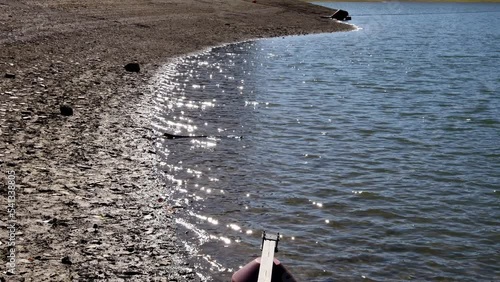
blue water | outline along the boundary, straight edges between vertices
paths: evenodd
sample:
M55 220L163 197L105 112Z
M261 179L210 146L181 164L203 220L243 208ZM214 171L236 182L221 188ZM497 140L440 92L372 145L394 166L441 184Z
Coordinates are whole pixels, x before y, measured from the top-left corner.
M354 3L332 3L331 7L348 9L359 31L269 39L224 46L183 58L165 66L155 82L156 107L155 130L159 133L210 135L208 139L158 140L159 167L169 192L164 195L175 208L179 234L197 274L204 281L230 281L231 273L258 255L262 230L283 235L278 256L299 281L500 281L500 40L500 4Z

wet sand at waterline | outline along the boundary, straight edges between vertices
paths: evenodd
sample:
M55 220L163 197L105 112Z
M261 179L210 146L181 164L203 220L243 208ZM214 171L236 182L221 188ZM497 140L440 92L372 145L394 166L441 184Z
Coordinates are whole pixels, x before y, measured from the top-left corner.
M183 261L183 253L176 244L174 216L177 209L164 195L169 188L159 184L154 170L155 154L152 143L156 138L150 127L150 91L147 83L158 67L171 58L218 44L254 38L351 30L349 26L320 17L332 14L332 10L298 1L250 1L232 0L210 1L119 1L115 0L86 2L56 0L42 1L0 1L0 113L1 125L0 158L2 186L0 244L2 281L58 281L100 279L118 281L127 279L140 280L152 279L182 281L198 279L191 266ZM127 72L123 66L129 63L140 63L140 72Z

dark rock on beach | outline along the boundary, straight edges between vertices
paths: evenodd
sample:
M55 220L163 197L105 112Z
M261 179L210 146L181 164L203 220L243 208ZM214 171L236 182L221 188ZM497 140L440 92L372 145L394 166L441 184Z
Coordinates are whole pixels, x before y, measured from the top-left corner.
M140 72L140 65L137 63L128 63L128 64L124 66L125 70L129 72L138 72L136 73Z
M324 18L329 18L338 20L342 21L346 21L351 20L351 17L350 17L348 12L344 10L338 9L333 15L329 16L321 16Z
M61 115L65 116L69 116L73 115L73 108L68 105L61 105L60 107L60 111Z
M15 79L16 77L16 75L11 73L6 73L4 77L10 79Z
M67 255L65 258L64 256L61 260L62 263L68 265L72 265L72 263L69 257Z

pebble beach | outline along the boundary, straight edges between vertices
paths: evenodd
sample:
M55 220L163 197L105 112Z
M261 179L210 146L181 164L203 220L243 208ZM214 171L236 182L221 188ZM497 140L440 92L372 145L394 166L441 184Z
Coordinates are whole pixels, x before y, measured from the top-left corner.
M185 254L176 241L174 215L178 208L162 195L170 188L160 185L155 170L156 153L152 144L156 138L150 126L151 114L151 94L149 83L158 68L173 58L221 44L259 38L352 30L351 26L323 17L333 14L333 10L299 1L287 0L250 1L238 0L199 1L195 0L109 0L103 1L41 0L0 1L0 177L2 181L0 201L0 248L1 266L0 281L199 281L195 271L185 260Z

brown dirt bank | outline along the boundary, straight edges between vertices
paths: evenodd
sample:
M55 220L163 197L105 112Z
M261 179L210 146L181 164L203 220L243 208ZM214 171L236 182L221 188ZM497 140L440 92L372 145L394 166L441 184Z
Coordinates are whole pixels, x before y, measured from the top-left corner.
M197 279L190 266L182 263L182 253L175 243L175 225L171 217L176 209L162 198L167 188L158 184L154 170L153 136L149 126L149 94L145 86L157 67L169 57L194 51L208 46L251 38L347 30L351 27L319 17L333 13L328 9L293 0L259 0L255 3L240 0L37 0L0 0L0 163L1 167L0 228L0 281L87 281L98 279L113 281L130 280L186 281ZM133 61L141 63L141 73L127 73L122 66ZM59 108L63 103L71 106L75 113L70 116L62 116ZM15 267L8 263L15 254Z

